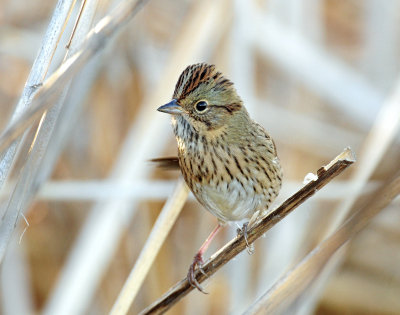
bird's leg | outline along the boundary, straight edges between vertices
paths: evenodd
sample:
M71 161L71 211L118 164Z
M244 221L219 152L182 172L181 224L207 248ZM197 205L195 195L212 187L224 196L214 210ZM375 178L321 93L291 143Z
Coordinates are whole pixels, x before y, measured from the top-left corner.
M192 286L196 288L203 293L207 294L201 286L196 279L195 274L196 265L198 268L204 275L206 275L202 269L202 264L204 263L203 259L203 255L209 246L211 242L221 227L221 226L220 222L218 224L210 234L200 248L194 258L193 262L190 267L187 275L188 281Z

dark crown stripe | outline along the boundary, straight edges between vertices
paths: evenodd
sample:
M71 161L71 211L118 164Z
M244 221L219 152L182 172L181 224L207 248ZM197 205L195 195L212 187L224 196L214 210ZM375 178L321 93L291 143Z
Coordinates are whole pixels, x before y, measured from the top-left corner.
M207 81L209 78L211 73L215 72L215 67L202 64L198 67L195 67L193 70L191 75L188 80L183 89L183 92L181 96L183 98L193 91L197 88L199 87L200 83Z
M217 79L223 75L219 72L216 72L214 65L210 65L202 63L201 64L197 64L189 66L185 69L179 78L175 88L174 94L174 98L183 99L190 93L197 89L201 83L206 82L211 79Z

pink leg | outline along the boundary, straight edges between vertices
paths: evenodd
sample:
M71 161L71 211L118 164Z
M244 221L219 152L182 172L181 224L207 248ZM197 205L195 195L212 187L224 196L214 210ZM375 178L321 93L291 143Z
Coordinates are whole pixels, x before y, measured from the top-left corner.
M199 255L202 256L208 248L211 243L213 239L216 235L220 229L221 227L221 226L218 222L218 224L213 230L202 245L199 250L197 254L201 254Z
M218 224L210 234L200 248L197 253L194 257L193 263L191 265L189 269L188 276L188 280L191 285L196 288L203 293L206 293L200 285L196 279L195 274L195 270L197 265L198 266L200 271L203 272L201 268L201 267L203 263L203 255L208 248L211 242L222 226L218 223Z

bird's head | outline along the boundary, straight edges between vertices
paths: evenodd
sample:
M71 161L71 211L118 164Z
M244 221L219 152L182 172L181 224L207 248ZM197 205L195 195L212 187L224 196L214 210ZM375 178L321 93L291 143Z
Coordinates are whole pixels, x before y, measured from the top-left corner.
M240 98L237 94L232 82L225 78L221 73L216 70L214 65L210 65L205 63L199 63L187 67L180 76L176 85L172 101L158 108L159 111L179 116L187 121L193 128L199 132L213 131L230 124L236 120L235 117L246 115L247 117L247 112L244 107Z

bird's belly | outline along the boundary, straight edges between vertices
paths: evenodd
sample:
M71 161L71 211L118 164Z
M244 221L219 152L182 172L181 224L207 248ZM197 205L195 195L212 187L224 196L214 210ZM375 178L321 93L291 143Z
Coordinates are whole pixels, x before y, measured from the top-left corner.
M239 221L245 218L250 218L255 211L259 209L262 204L262 196L255 194L253 190L248 189L244 189L238 181L234 180L229 183L229 185L223 184L217 186L213 185L206 185L202 184L197 191L196 197L205 207L208 210L220 220L224 222L229 221Z

